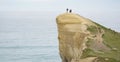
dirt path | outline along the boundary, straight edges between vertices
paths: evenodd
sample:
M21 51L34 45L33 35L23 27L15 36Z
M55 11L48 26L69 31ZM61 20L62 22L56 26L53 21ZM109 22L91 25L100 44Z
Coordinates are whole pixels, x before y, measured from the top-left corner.
M104 34L105 33L103 29L97 28L98 33L97 33L95 38L94 39L94 45L91 47L94 48L96 50L108 51L112 50L110 48L106 46L103 42L103 38L102 37Z

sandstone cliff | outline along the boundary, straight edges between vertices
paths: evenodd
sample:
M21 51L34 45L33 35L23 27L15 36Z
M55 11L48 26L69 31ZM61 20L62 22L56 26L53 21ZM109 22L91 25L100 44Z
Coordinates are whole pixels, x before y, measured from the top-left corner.
M59 50L62 61L63 62L120 62L120 34L110 29L108 29L92 21L77 14L69 13L65 13L60 15L56 18L57 25L58 27L58 32L59 46Z

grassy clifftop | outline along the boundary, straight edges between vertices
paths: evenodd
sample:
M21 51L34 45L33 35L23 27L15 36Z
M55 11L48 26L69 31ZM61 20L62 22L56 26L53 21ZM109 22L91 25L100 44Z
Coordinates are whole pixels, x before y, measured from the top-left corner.
M116 32L101 25L92 21L91 20L81 16L77 14L69 13L65 13L60 15L56 18L57 25L58 27L58 31L59 47L60 55L63 62L120 62L120 33Z
M105 49L101 50L103 49L95 51L94 49L91 49L95 47L97 46L91 47L89 46L93 45L92 42L93 44L93 40L91 39L89 39L87 43L86 43L88 47L88 48L84 50L83 56L84 58L87 57L93 57L91 56L95 57L93 56L98 57L98 61L103 62L120 62L120 33L117 32L111 29L105 27L97 23L90 20L92 22L96 25L97 25L97 27L93 26L88 27L88 29L87 30L91 32L93 34L94 34L98 33L97 28L102 29L104 30L104 34L102 36L103 41L104 45L105 45L111 49L108 51L103 50Z

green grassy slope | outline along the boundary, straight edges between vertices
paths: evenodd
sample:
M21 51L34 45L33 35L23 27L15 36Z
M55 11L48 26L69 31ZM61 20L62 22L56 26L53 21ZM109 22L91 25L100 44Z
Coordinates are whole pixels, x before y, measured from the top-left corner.
M111 48L111 50L106 52L107 51L95 51L91 48L88 47L91 45L92 45L92 41L94 41L92 39L88 39L88 42L86 44L88 48L84 50L82 57L82 58L91 57L98 57L99 60L97 61L104 62L120 62L120 33L116 32L113 30L107 28L97 23L93 22L94 23L98 26L96 27L100 27L99 28L104 30L105 32L103 36L102 35L103 41L103 43L110 48ZM95 26L92 26L88 27L88 29L92 34L96 34L97 32L97 30Z

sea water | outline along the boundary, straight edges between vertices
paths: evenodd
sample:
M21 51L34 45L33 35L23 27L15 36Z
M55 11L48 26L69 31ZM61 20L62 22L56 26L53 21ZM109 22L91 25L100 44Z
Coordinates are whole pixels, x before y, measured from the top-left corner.
M57 36L57 30L55 20L55 14L54 16L51 12L50 14L46 13L47 14L42 13L42 14L38 12L4 12L2 13L1 11L0 18L0 62L61 62L59 55L58 43Z

